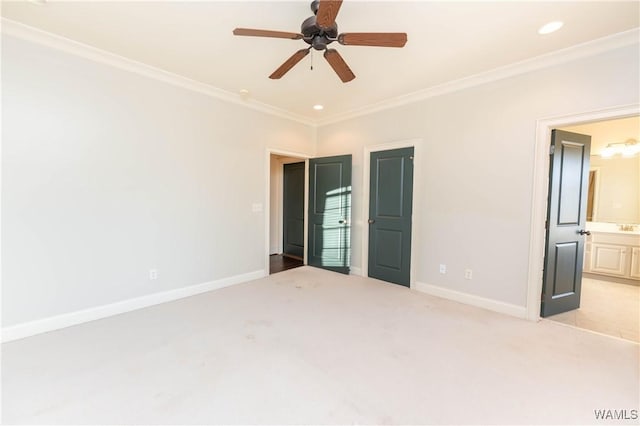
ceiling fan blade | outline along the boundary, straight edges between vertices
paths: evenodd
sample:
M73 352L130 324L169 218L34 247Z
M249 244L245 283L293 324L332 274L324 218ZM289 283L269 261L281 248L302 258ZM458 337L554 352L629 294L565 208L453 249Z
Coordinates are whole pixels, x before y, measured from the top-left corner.
M304 35L297 33L278 31L267 30L253 29L241 28L237 28L233 30L233 34L237 36L245 36L268 37L274 38L297 39L302 39Z
M371 46L388 47L403 47L407 41L407 33L343 33L338 36L338 43L345 45Z
M268 77L274 79L280 79L285 74L294 66L304 58L309 52L310 48L306 48L308 49L303 49L299 50L295 53L289 58L277 69Z
M338 52L334 49L326 49L324 55L325 58L339 77L344 83L348 82L354 79L355 75Z
M319 2L318 9L316 15L316 23L319 27L323 28L327 28L333 26L342 3L342 0L320 0Z

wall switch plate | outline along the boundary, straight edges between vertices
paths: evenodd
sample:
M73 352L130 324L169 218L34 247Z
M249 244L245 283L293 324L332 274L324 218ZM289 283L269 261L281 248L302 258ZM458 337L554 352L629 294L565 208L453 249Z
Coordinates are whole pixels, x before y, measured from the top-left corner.
M157 280L158 276L158 273L156 269L150 269L149 272L149 280Z
M253 203L252 206L252 212L262 212L263 210L263 205L260 203Z
M439 271L441 274L445 274L446 272L446 265L444 264L440 264L439 267Z
M465 279L471 280L472 278L472 270L470 269L465 269L464 276Z

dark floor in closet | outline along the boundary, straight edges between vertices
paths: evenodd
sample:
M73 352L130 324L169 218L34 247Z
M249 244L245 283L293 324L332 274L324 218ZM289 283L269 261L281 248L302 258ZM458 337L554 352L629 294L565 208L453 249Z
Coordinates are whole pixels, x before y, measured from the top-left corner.
M301 260L289 257L282 255L274 254L270 256L270 274L281 272L285 270L292 269L303 265L303 261Z

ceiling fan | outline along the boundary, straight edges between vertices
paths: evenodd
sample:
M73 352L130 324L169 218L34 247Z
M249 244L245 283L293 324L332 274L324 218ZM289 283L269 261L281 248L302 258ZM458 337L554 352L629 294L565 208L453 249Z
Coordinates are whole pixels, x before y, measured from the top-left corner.
M311 4L311 9L314 15L303 21L300 33L256 29L238 28L234 29L233 34L239 36L248 36L280 38L297 40L301 39L311 46L297 51L268 77L272 79L279 79L283 76L294 66L309 54L310 49L313 48L319 51L324 50L324 57L342 81L346 83L354 79L354 74L337 50L326 47L335 41L343 45L391 47L403 47L407 42L407 33L338 33L338 27L335 21L343 0L314 0Z

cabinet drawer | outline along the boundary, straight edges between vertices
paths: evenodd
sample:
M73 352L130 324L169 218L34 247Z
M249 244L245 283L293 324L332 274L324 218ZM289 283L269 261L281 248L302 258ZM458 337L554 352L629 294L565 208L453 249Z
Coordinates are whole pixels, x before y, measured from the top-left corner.
M590 243L596 243L631 246L640 246L640 235L635 234L613 233L604 233L594 232L590 237Z

